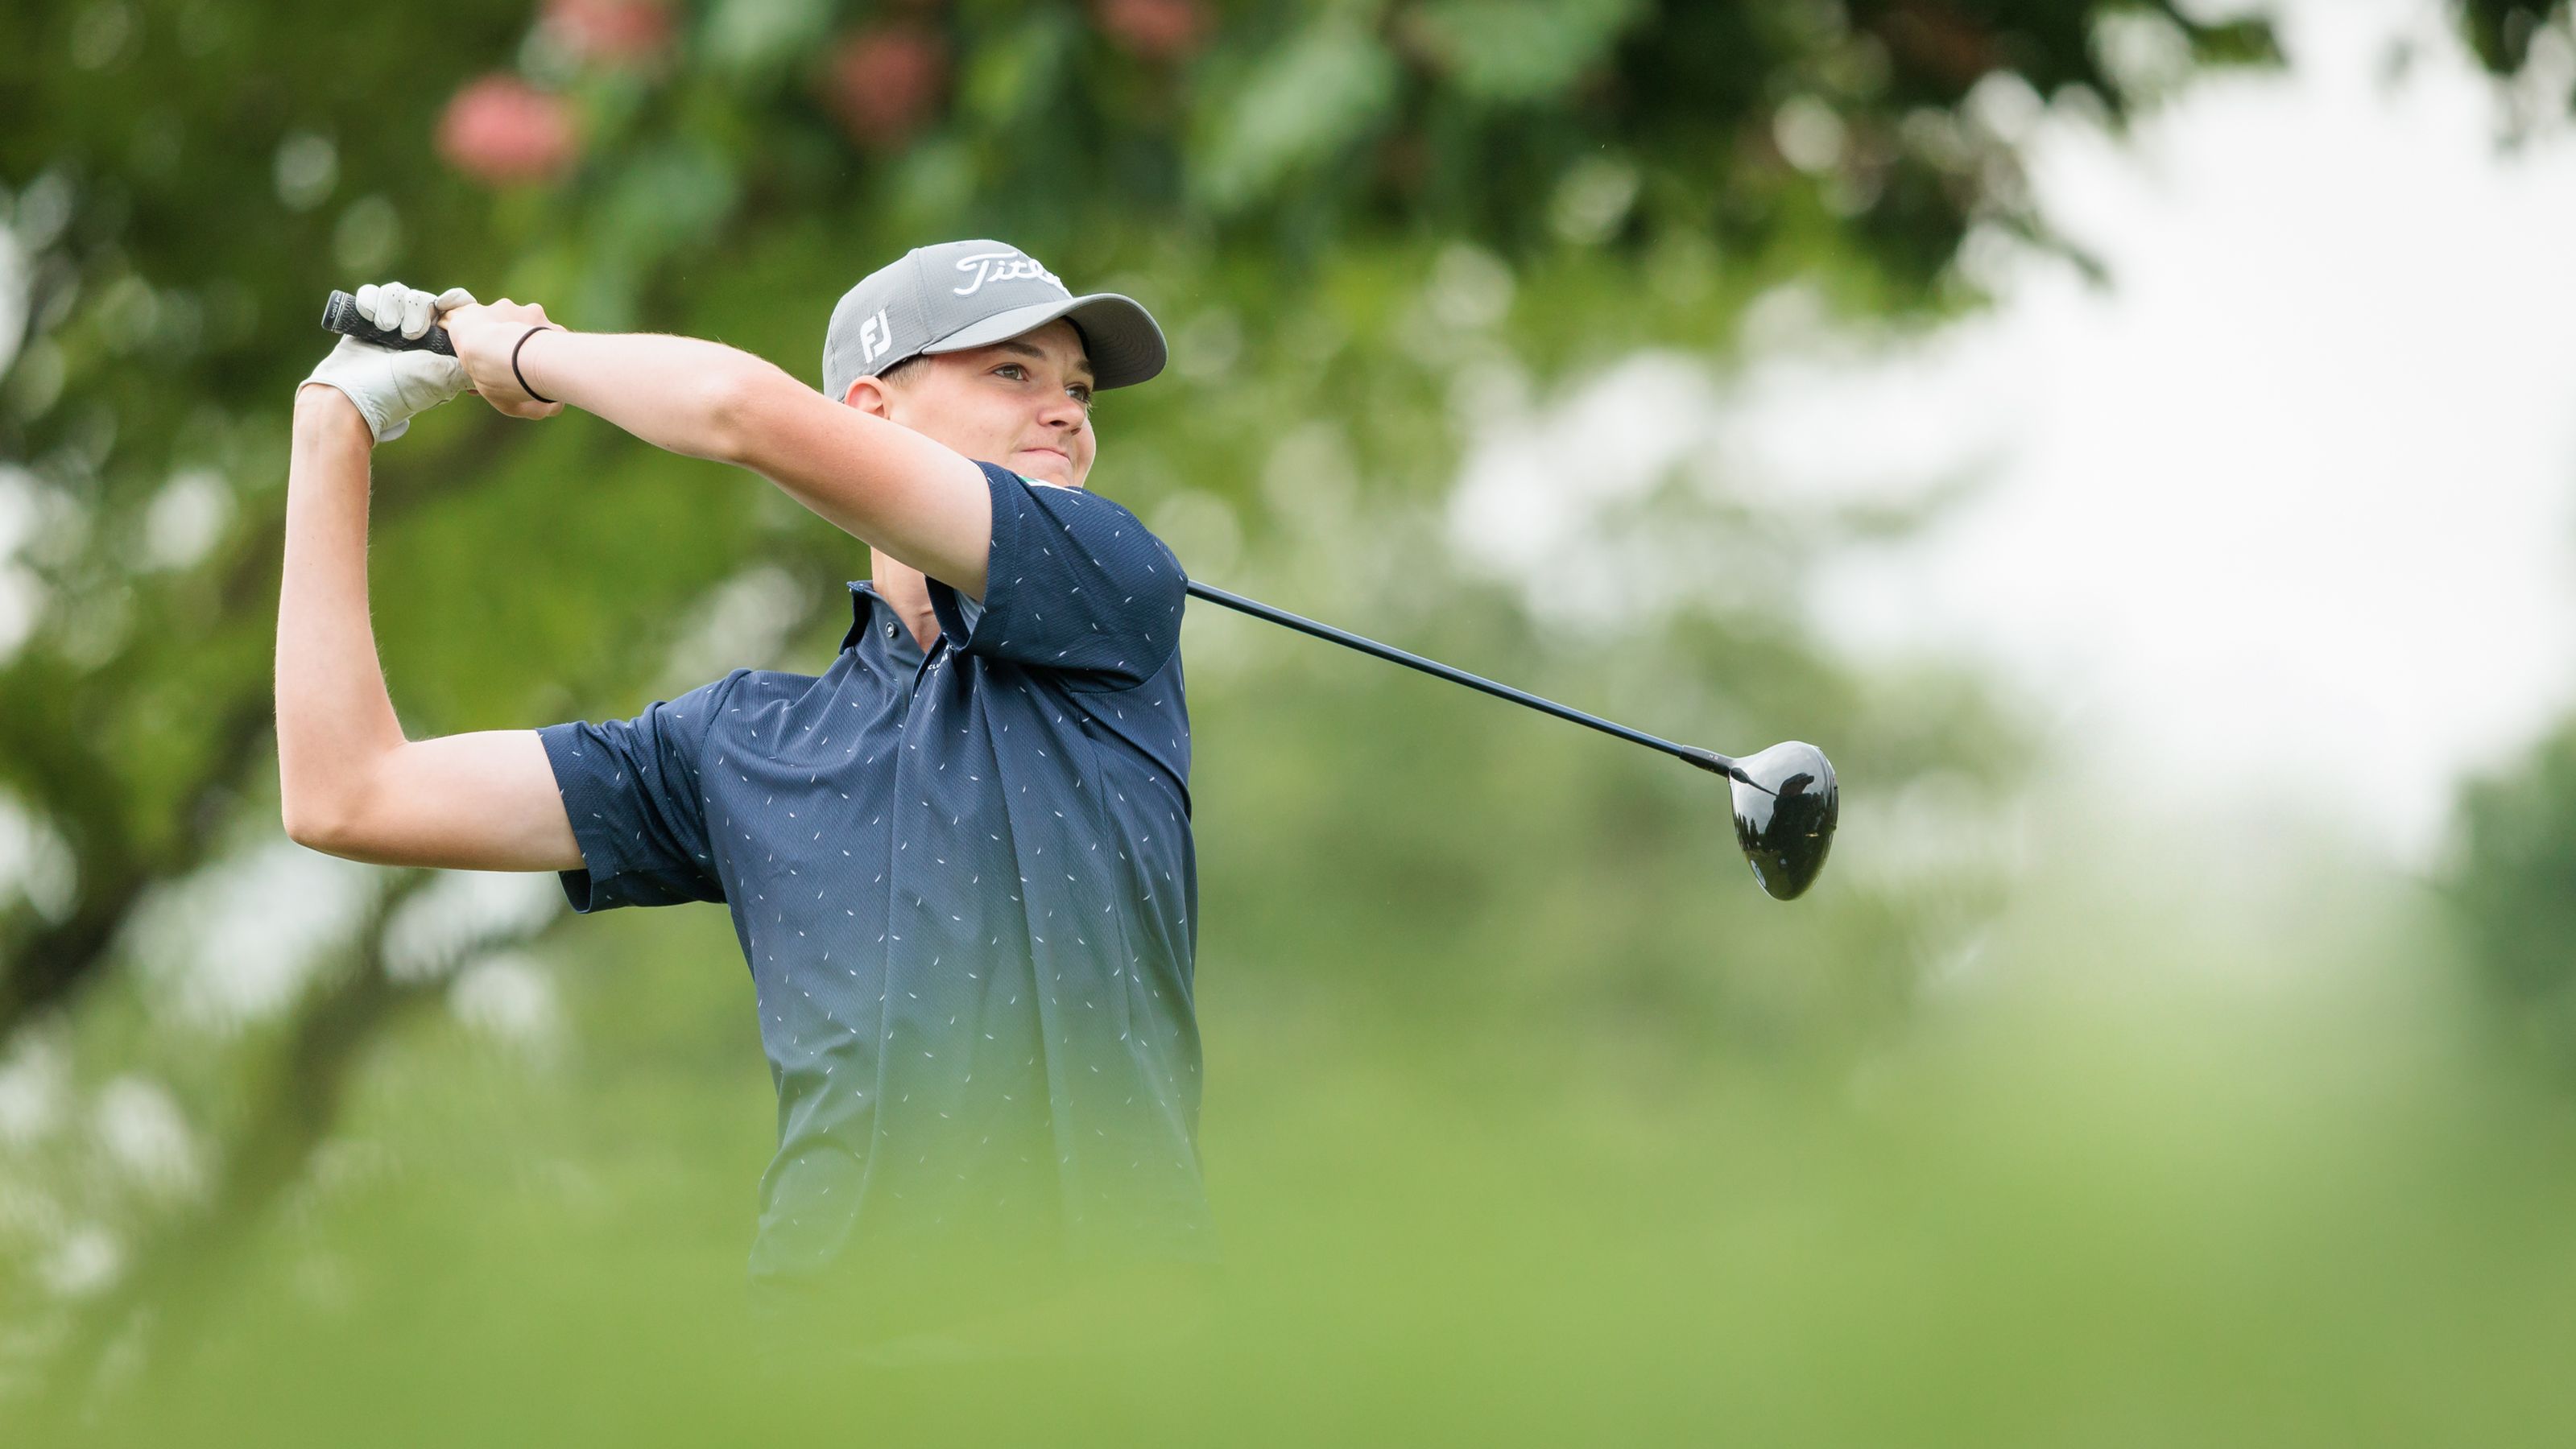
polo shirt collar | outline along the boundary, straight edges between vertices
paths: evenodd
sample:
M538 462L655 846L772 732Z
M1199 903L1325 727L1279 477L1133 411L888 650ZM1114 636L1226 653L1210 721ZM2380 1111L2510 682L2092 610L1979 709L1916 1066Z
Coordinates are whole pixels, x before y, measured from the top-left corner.
M880 648L891 661L907 669L918 670L925 659L924 651L901 621L898 610L876 590L871 579L848 582L852 598L853 624L840 645L844 651L859 643L871 649Z

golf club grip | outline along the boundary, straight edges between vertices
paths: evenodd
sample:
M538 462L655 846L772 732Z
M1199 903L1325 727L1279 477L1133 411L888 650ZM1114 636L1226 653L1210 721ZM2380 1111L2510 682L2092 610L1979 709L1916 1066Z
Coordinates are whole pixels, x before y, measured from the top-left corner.
M453 357L453 348L445 329L434 324L418 339L375 326L358 308L354 294L334 289L329 295L322 321L324 329L397 350L426 350Z

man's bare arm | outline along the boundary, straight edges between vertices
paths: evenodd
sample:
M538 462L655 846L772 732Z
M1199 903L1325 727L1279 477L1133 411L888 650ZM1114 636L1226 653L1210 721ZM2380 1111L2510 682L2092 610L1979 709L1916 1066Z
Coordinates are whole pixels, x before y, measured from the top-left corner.
M963 455L904 425L835 402L774 366L745 376L728 402L728 444L731 460L762 475L841 528L979 603L984 595L992 541L992 495L983 471Z
M356 408L334 387L300 388L295 407L277 649L276 697L282 812L289 837L312 848L368 862L495 870L578 869L584 864L541 741L533 730L478 732L414 742L405 738L386 689L369 619L366 549L371 432Z
M516 395L518 375L543 396L594 414L667 451L734 464L761 473L810 510L857 538L980 602L991 541L991 495L981 471L961 454L910 428L840 405L764 359L720 343L662 334L599 334L552 330L530 337L505 302L459 310L446 320L460 357L486 395ZM520 374L514 375L506 358L515 347Z

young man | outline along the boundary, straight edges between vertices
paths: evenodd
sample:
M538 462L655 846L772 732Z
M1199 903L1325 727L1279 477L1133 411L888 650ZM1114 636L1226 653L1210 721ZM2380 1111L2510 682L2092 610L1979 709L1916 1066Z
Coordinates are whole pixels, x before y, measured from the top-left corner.
M815 1300L908 1322L917 1303L991 1302L1072 1266L1190 1263L1214 1256L1195 1143L1200 1061L1192 1005L1196 889L1187 786L1191 753L1178 643L1187 581L1176 558L1123 507L1084 489L1095 454L1091 392L1149 380L1164 364L1162 333L1141 305L1116 294L1073 295L1040 264L1006 244L972 240L916 249L842 296L826 334L821 395L764 360L705 340L563 331L537 307L391 286L361 290L361 308L411 337L444 324L457 359L343 341L298 391L278 647L278 727L285 827L299 843L362 861L457 868L559 870L574 910L724 901L751 973L779 1102L778 1151L763 1178L751 1277L771 1301ZM854 624L821 676L742 668L627 720L406 740L386 695L368 621L364 557L369 449L467 386L516 417L582 407L665 449L753 469L871 548L872 580L850 584ZM958 1284L959 1265L974 1265L980 1298Z

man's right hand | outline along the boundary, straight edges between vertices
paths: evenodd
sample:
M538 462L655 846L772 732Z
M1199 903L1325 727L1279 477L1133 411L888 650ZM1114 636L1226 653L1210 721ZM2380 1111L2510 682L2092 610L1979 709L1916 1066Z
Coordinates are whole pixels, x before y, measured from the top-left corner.
M515 355L534 327L565 330L547 318L541 304L519 304L505 298L491 304L474 304L441 316L459 361L471 378L476 392L495 408L513 417L548 418L563 410L561 401L540 400L524 388Z

